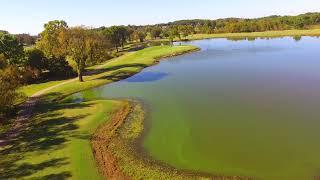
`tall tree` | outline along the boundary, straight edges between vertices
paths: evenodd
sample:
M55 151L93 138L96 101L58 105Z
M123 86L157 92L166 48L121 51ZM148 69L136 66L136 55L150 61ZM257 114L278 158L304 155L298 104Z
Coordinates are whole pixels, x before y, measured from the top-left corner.
M0 54L3 54L9 64L14 64L20 66L23 64L23 58L24 52L22 44L20 44L16 37L13 35L9 34L5 32L0 32Z
M63 50L65 49L60 47L65 43L61 41L63 41L61 34L63 34L68 28L68 26L66 22L61 20L53 20L55 21L50 21L44 25L44 31L40 33L40 39L36 44L38 48L44 52L44 53L48 58L53 57L61 57L65 56L66 52Z
M71 59L74 63L76 67L75 67L78 73L79 82L83 82L83 73L86 66L90 64L94 64L97 60L102 59L107 54L106 50L109 46L109 43L107 43L102 35L95 31L82 27L75 27L67 30L63 36L64 40L66 43L65 48L66 46L67 54Z
M17 34L15 35L18 41L22 44L26 46L30 46L35 44L37 37L38 36L32 36L29 34Z
M6 57L2 54L0 54L0 108L0 120L6 116L7 115L13 112L14 106L17 100L20 96L19 92L17 90L19 86L20 88L20 76L19 69L14 65L7 64Z
M112 27L104 29L103 32L104 36L112 43L114 47L117 51L118 53L119 49L117 49L121 46L122 40L121 36L119 32L120 31L118 26L112 26Z
M156 38L160 38L162 36L160 36L162 32L162 29L159 27L155 27L151 30L150 34L151 38L156 39Z
M138 30L134 31L133 35L133 39L136 40L141 41L139 42L144 42L144 41L146 37L146 33L141 30Z

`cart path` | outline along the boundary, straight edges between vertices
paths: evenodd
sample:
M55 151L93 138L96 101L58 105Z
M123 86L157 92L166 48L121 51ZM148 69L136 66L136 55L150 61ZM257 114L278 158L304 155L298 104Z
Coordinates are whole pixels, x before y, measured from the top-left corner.
M72 82L76 81L78 78L74 78L74 79L69 80L58 84L53 86L48 87L37 92L28 98L28 100L19 107L20 110L16 119L11 129L6 132L3 137L0 137L0 148L4 147L9 144L11 143L9 142L17 138L22 130L27 127L28 123L28 121L32 115L33 109L40 97L46 93L47 92L53 89Z

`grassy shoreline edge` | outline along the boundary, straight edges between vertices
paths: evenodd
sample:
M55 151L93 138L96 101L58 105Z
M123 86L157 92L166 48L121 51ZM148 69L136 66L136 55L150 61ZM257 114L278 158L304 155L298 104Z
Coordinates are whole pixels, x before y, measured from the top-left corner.
M149 155L144 152L141 152L141 142L145 130L144 121L146 117L146 113L141 103L134 100L119 100L123 102L121 107L114 111L110 121L100 126L95 133L91 141L93 151L100 171L106 179L184 179L206 179L229 180L248 180L254 178L242 176L230 176L206 173L195 171L180 169L178 169L167 164L153 159Z

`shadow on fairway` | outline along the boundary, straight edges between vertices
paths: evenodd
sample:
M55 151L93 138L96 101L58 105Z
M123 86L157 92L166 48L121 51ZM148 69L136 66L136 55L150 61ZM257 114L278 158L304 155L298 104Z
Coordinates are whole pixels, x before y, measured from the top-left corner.
M51 159L46 161L34 163L31 160L27 161L33 163L18 163L18 161L23 161L28 153L35 153L42 155L49 152L49 151L58 150L64 147L69 140L68 137L72 137L75 131L79 128L75 123L78 120L86 117L88 115L81 115L83 116L76 115L69 117L65 117L58 111L63 109L84 108L94 104L81 104L66 102L59 103L42 101L42 103L37 104L34 110L34 114L30 120L29 128L24 130L18 137L11 142L9 146L0 151L0 179L19 179L24 178L44 170L47 168L59 167L70 163L70 159L66 158L61 158ZM63 179L71 176L71 172L63 172L56 174L51 174L36 178L43 179ZM59 94L50 94L48 96L55 96ZM78 137L81 138L91 138L89 137Z

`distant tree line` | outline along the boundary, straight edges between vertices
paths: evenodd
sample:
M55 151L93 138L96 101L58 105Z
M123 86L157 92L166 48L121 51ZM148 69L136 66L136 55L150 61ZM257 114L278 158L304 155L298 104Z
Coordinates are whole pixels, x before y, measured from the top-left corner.
M202 33L206 34L217 33L229 33L252 32L257 32L278 30L301 29L306 29L313 25L320 25L320 13L307 13L295 16L272 16L260 18L250 19L234 18L230 18L214 20L202 20L198 19L192 20L187 20L177 21L166 24L162 24L161 27L168 26L170 27L175 26L192 26L195 33Z
M138 41L142 42L146 39L169 39L171 42L175 39L183 40L192 34L206 34L229 33L255 32L274 31L296 29L308 29L315 25L320 25L320 13L308 13L295 16L272 16L252 19L234 18L229 18L213 20L193 19L195 20L182 20L168 23L142 26L114 26L109 28L103 27L96 29L99 31L103 31L107 34L112 35L112 32L118 32L115 42L116 46L120 48L124 41Z

